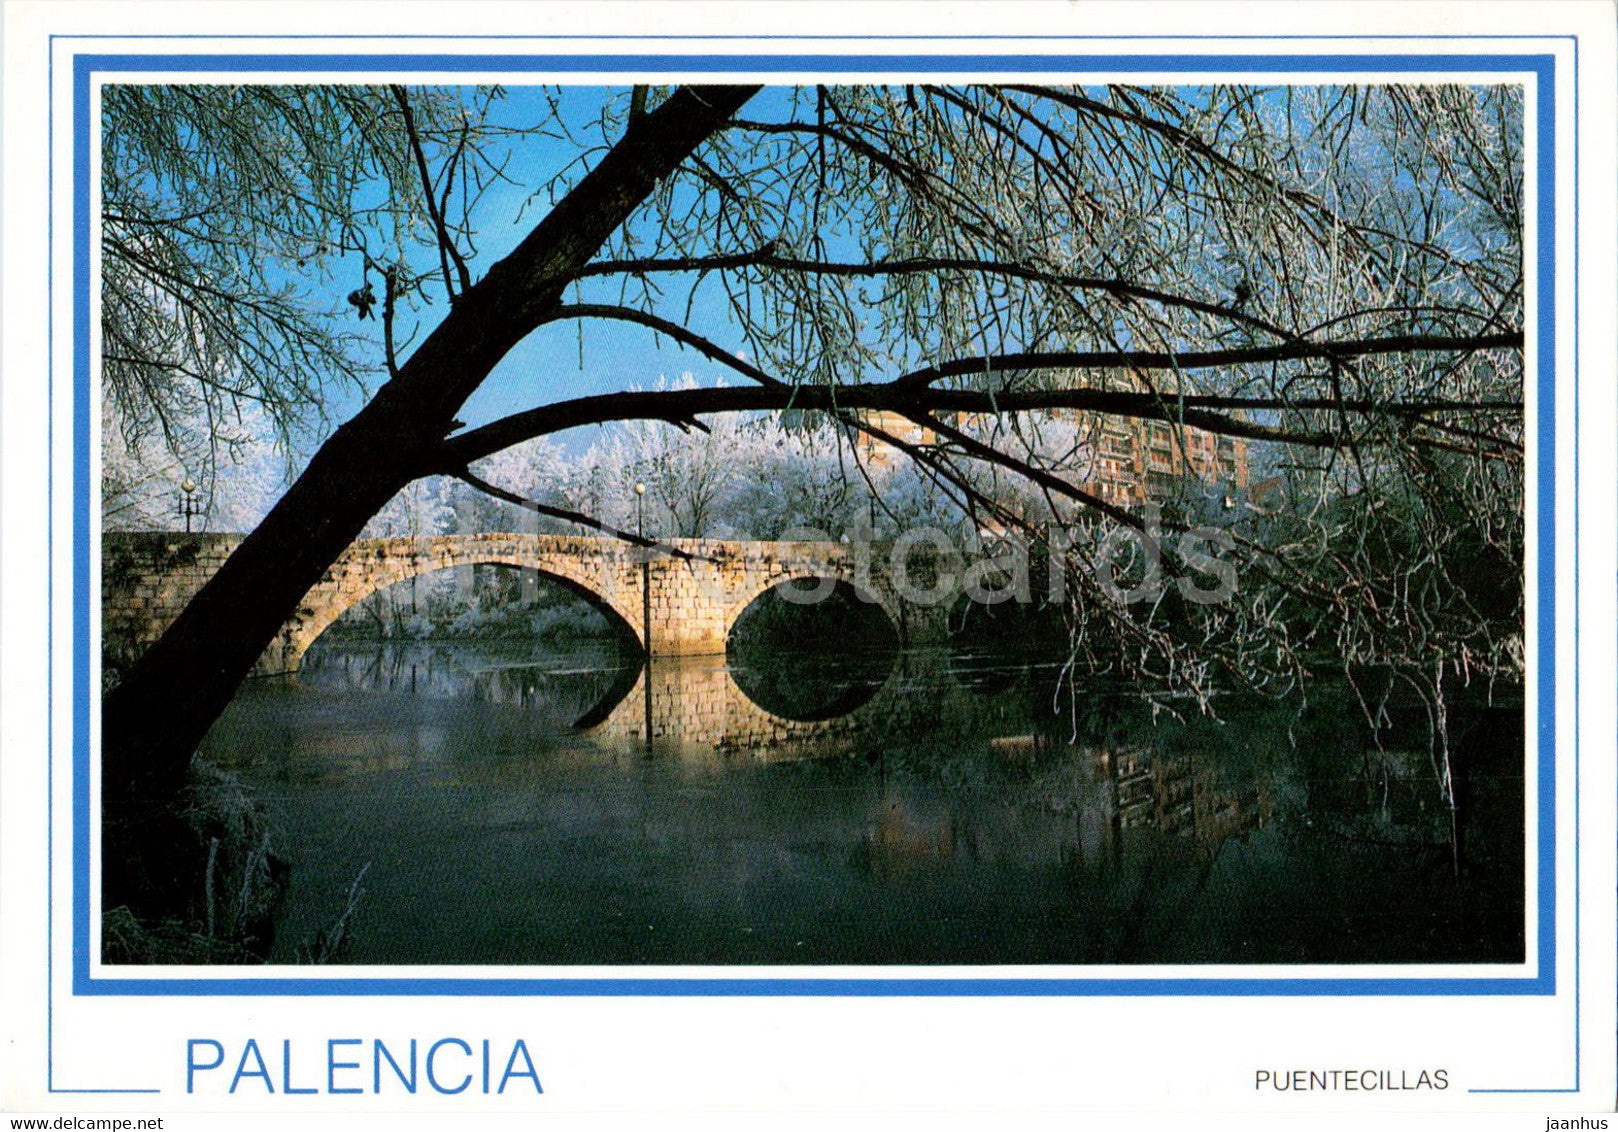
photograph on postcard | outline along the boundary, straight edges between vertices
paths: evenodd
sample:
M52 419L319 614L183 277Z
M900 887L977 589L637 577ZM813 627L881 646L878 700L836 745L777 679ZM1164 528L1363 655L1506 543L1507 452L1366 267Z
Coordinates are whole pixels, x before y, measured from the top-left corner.
M1529 212L1522 80L1437 76L1424 81L1028 81L645 86L108 80L98 88L94 197L100 736L98 957L106 965L840 966L1519 965L1529 961L1528 543L1534 437L1525 384Z

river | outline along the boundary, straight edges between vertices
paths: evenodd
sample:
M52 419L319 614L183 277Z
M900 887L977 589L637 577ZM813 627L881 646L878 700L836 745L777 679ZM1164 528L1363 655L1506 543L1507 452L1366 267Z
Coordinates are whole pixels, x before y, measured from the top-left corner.
M271 960L294 963L341 914L363 869L340 960L358 964L1076 964L1518 962L1523 958L1523 764L1521 703L1452 707L1450 726L1457 806L1442 799L1420 705L1396 705L1379 748L1351 696L1329 685L1283 703L1220 702L1217 720L1153 712L1128 688L1063 682L1059 661L997 652L903 652L864 658L772 650L643 665L606 644L559 648L449 644L390 646L321 640L296 678L250 682L209 735L202 754L243 779L267 808L278 852L292 864Z

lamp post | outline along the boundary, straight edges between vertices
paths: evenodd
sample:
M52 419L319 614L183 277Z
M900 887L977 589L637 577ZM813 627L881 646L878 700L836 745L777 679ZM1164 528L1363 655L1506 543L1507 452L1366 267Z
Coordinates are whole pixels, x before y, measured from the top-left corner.
M192 532L192 518L201 513L201 503L195 497L197 486L191 478L187 477L179 487L182 493L179 503L179 513L184 517L186 534Z
M641 557L642 604L642 621L645 662L643 681L644 744L647 751L651 750L653 734L653 705L651 659L652 652L651 621L649 591L649 560L645 546L641 545L636 548ZM646 485L638 481L632 486L636 497L637 518L636 537L644 541L644 523L643 510Z

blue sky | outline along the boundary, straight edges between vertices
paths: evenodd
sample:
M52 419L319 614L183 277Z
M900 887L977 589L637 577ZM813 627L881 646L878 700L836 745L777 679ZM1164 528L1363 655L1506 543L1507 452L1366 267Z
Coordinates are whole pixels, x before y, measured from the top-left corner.
M559 400L634 387L648 387L690 371L701 384L744 380L732 371L645 328L614 321L595 319L553 323L533 332L500 363L459 414L470 428L515 412ZM621 136L621 127L601 128L603 106L624 106L625 88L577 87L509 87L493 112L493 121L510 127L530 127L550 120L553 104L572 139L528 133L510 142L509 183L496 184L484 196L472 221L479 253L469 266L475 279L510 252L547 212L549 200L532 195L565 168L574 181L589 167L578 163L582 142L603 147ZM660 276L665 292L657 307L725 349L742 351L744 343L717 278L709 276L686 315L685 300L693 275ZM358 321L344 297L362 281L360 258L351 255L328 280L309 275L296 280L316 305L343 310L342 327L380 336L380 321ZM779 120L789 116L793 87L773 87L758 94L742 112L747 118ZM332 383L327 409L333 425L353 415L364 399L358 391ZM420 309L413 341L419 343L441 319L446 305L442 287L428 281L434 304ZM586 281L582 299L614 303L619 281L604 278ZM824 249L831 259L861 258L846 233ZM436 264L436 256L423 246L412 251L417 268ZM364 360L380 365L382 351L379 343L363 352ZM918 341L907 346L920 360L928 345ZM400 338L410 335L410 325L401 309ZM849 379L869 379L893 374L847 374ZM1184 88L1177 93L1195 102L1198 91ZM588 443L592 435L561 438L572 443ZM717 237L714 250L736 250ZM1262 97L1285 100L1285 92L1275 91ZM1216 256L1210 272L1222 272ZM372 275L373 285L381 291L381 280Z
M703 384L740 379L725 367L644 328L598 319L549 324L529 335L500 363L466 405L459 417L470 427L541 404L632 387L652 387L662 377L673 379L689 371ZM532 135L515 141L506 174L517 184L496 183L480 202L475 220L478 255L469 264L474 280L507 255L546 213L549 201L528 197L580 154L577 143ZM685 325L729 349L741 350L741 337L731 322L723 293L712 281L700 292ZM574 87L561 90L559 103L568 122L581 139L600 140L598 118L605 96L622 93L601 88ZM507 87L506 99L498 105L496 120L513 125L541 120L550 111L538 88ZM317 303L349 310L345 297L361 280L359 258L353 255L332 280L302 279L312 290ZM355 390L334 386L328 406L334 425L357 411L363 399ZM420 309L421 327L413 341L418 344L444 314L443 287L431 284L434 304ZM380 338L380 322L348 318L349 325ZM603 279L595 285L600 301L612 301L616 283ZM771 101L771 92L763 92L747 112L761 117ZM591 435L575 435L561 440L588 443ZM684 297L676 280L669 279L670 291ZM381 360L380 342L366 360ZM576 165L570 179L585 171Z

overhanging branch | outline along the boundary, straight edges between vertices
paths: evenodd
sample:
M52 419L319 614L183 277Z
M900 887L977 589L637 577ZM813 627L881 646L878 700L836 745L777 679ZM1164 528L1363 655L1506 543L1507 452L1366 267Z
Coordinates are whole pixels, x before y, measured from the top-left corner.
M1343 359L1401 353L1468 351L1491 349L1522 349L1524 338L1522 332L1506 332L1471 336L1404 335L1325 342L1290 342L1278 344L1195 351L1079 351L1019 353L962 358L919 369L896 379L895 385L925 385L948 377L1033 369L1119 369L1181 371L1301 359Z
M1523 410L1520 402L1429 400L1399 403L1323 398L1298 399L1191 396L1177 399L1172 409L1150 393L1088 389L986 391L947 389L899 382L804 386L715 387L602 394L560 402L510 416L445 440L429 470L455 474L466 464L526 440L575 428L631 420L686 420L699 415L793 409L822 410L888 410L906 414L940 412L995 414L1049 410L1086 411L1145 419L1178 421L1208 431L1313 447L1334 447L1347 441L1337 431L1293 430L1255 424L1227 413L1239 411L1328 411L1418 419L1434 413L1518 414Z

